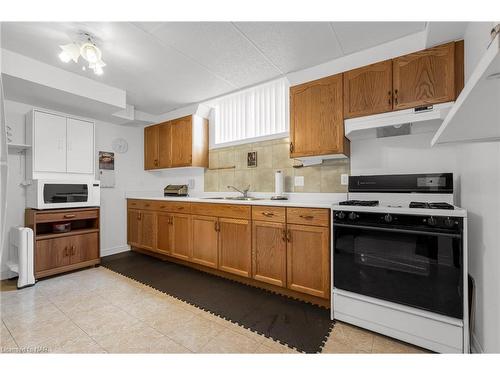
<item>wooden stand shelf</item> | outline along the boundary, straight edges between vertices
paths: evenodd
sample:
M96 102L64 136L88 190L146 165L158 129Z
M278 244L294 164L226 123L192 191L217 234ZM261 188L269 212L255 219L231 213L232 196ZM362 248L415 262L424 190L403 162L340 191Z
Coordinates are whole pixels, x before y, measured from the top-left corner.
M25 225L33 229L34 235L34 250L35 278L44 277L81 268L92 266L100 263L99 232L99 208L93 207L88 208L45 210L26 209L25 216ZM71 223L71 231L60 233L54 233L51 226L57 223Z

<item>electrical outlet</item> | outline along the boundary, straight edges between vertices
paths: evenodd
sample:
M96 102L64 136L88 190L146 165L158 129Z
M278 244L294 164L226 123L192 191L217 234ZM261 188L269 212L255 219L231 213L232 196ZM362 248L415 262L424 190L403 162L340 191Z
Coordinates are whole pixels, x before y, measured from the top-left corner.
M295 176L294 183L295 186L298 187L303 187L304 185L304 176Z
M341 174L341 185L348 185L348 174Z

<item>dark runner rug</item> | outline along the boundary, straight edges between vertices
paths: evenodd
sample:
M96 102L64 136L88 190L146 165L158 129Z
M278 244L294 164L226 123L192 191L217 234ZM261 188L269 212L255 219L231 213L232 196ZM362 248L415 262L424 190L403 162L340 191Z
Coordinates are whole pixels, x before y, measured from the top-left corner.
M130 251L114 255L103 257L101 261L101 265L113 271L154 288L165 293L246 328L306 353L315 353L320 352L333 326L328 310L311 304L283 296L261 289L243 284L177 264L135 252Z

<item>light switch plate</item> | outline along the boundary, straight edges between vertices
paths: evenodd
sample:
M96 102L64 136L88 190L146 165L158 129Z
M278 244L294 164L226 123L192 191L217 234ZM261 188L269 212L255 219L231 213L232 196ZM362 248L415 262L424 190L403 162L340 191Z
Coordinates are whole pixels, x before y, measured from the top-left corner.
M298 187L303 187L304 185L304 176L295 176L294 181L294 185Z
M348 185L348 174L341 174L341 185Z

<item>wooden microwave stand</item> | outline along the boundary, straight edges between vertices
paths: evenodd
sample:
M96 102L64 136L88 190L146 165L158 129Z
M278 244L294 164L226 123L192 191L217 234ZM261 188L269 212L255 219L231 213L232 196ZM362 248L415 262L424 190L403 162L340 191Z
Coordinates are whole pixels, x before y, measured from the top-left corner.
M35 275L36 279L81 268L97 265L100 261L99 232L99 207L85 208L45 210L25 209L25 225L33 229L34 235L34 255ZM71 223L71 230L64 233L53 233L52 224L66 222Z

